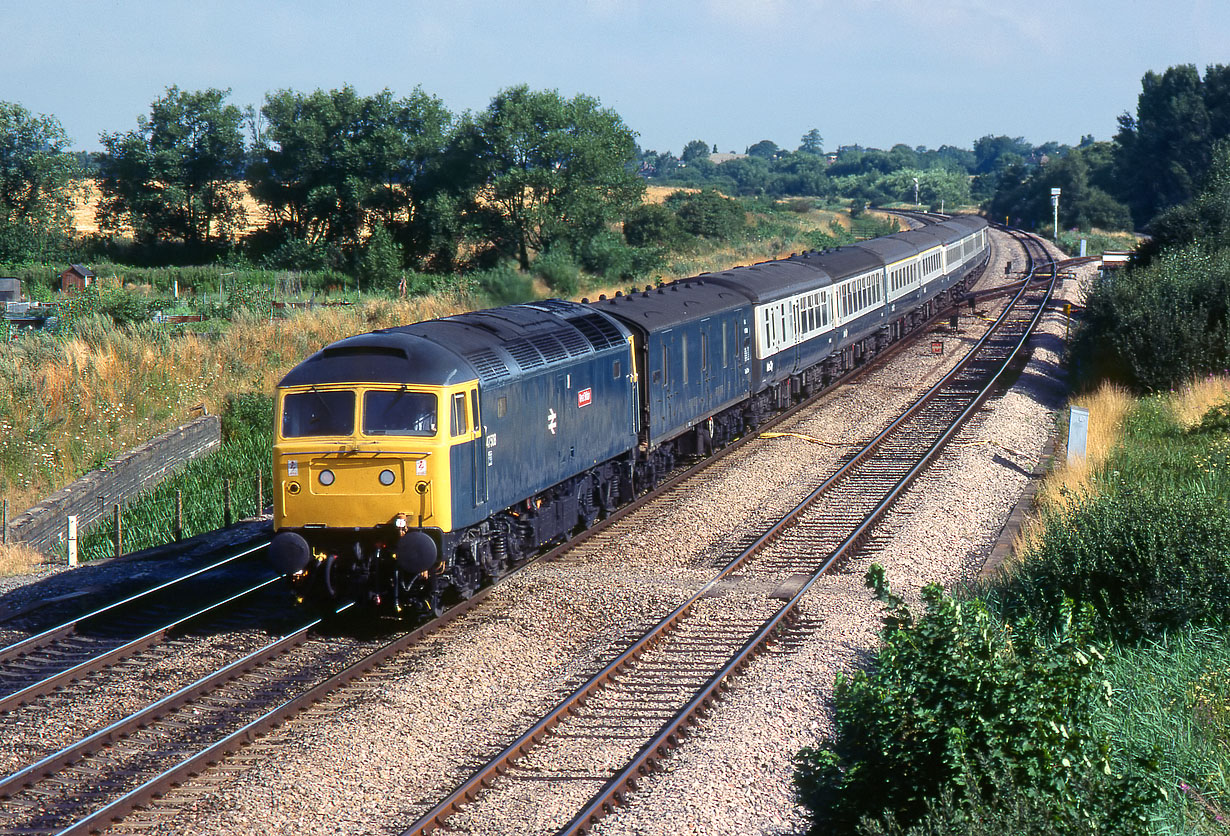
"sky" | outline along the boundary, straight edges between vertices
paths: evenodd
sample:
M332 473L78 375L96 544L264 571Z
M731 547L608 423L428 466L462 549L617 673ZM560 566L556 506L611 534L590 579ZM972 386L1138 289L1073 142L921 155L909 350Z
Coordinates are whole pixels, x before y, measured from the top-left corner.
M1178 64L1230 64L1230 2L1220 0L1054 0L839 0L361 0L0 0L0 99L59 119L76 150L99 150L99 134L131 130L168 87L230 89L230 103L259 106L269 91L354 88L362 95L388 89L400 97L420 86L456 113L483 110L498 90L517 84L594 97L620 115L645 149L678 153L693 138L735 153L764 138L792 150L809 128L819 129L828 151L847 144L971 147L980 136L1001 135L1076 145L1084 135L1110 140L1122 112L1134 112L1143 74Z

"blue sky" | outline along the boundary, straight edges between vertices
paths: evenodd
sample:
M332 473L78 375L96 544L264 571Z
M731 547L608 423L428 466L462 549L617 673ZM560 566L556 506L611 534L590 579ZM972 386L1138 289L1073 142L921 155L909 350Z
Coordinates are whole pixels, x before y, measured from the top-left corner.
M517 83L595 96L622 116L645 148L678 153L687 141L698 138L735 152L765 138L791 149L812 126L819 129L828 148L855 143L886 148L894 144L970 147L980 135L1000 134L1075 144L1084 133L1109 140L1120 112L1134 111L1142 73L1181 63L1230 64L1230 4L1222 0L1038 0L1022 4L980 0L655 0L461 0L457 2L346 0L216 0L0 0L0 98L60 119L76 148L96 150L99 132L125 131L172 83L184 89L230 88L235 105L260 104L267 91L330 89L350 84L366 95L386 88L403 95L420 86L455 112L483 109L497 90Z

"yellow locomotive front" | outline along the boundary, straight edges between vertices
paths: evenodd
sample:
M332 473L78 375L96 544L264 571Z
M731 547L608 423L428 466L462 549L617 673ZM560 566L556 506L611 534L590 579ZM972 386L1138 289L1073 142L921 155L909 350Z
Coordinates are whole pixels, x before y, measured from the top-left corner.
M440 352L402 335L376 332L327 347L294 369L278 386L273 458L275 535L268 551L271 563L290 578L298 598L324 601L367 599L399 609L402 603L421 599L433 576L443 570L442 543L453 527L451 459L455 445L473 442L479 430L477 379Z

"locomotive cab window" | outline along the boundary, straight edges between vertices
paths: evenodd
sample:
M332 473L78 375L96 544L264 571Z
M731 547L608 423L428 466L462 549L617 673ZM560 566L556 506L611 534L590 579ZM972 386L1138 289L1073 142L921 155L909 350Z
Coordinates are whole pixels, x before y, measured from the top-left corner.
M451 421L451 436L456 437L467 433L467 417L466 397L465 393L455 393L452 400Z
M282 437L287 438L352 435L354 430L354 415L355 393L351 391L323 391L311 390L306 392L289 394L284 397L282 420Z
M363 401L363 432L368 435L406 435L430 437L436 435L437 421L437 400L434 394L410 391L403 389L398 391L376 390L365 393Z
M613 373L613 379L618 380L621 376L621 365L620 360L616 359L613 363L612 367Z

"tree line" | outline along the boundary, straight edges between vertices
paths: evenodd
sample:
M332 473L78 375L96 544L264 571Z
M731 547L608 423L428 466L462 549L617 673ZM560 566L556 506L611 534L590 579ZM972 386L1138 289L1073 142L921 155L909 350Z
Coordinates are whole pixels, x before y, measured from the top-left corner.
M1145 74L1134 115L1124 113L1113 141L1033 145L1020 137L984 135L969 148L896 145L887 150L848 145L826 153L819 129L809 129L792 152L767 139L748 145L742 154L716 158L717 147L697 138L675 154L642 149L621 117L592 97L515 86L498 92L483 111L453 114L440 99L417 88L405 98L386 90L365 96L352 89L270 92L259 108L231 104L228 90L168 88L130 130L104 134L98 154L74 153L58 120L0 101L0 262L29 260L72 241L69 210L85 175L93 179L101 194L96 217L102 236L86 244L118 261L147 263L201 263L222 258L263 266L355 272L403 268L440 274L510 262L525 270L536 255L553 250L586 265L650 263L618 248L668 245L689 218L642 208L645 183L713 190L732 196L803 196L859 209L869 204L918 203L937 210L978 205L992 216L1030 227L1050 226L1050 188L1061 187L1060 221L1065 228L1149 229L1196 195L1212 163L1212 142L1230 133L1230 68L1184 65ZM246 187L263 220L254 232L242 198Z

